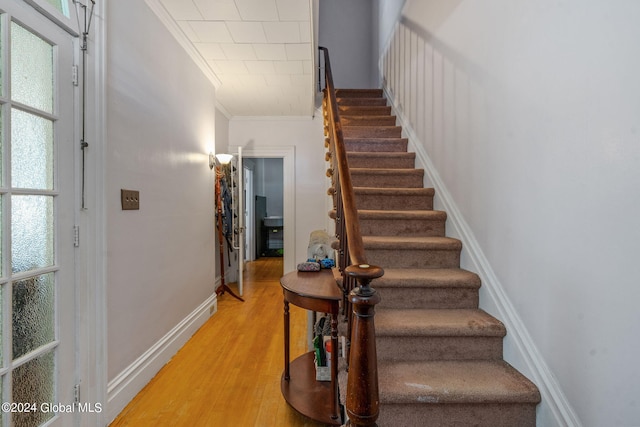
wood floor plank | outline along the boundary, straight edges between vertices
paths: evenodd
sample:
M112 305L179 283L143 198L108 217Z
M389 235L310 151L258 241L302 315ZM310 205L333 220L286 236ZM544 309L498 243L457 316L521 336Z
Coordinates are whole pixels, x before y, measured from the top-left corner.
M186 344L130 403L112 423L109 427L184 426L261 426L318 427L322 425L299 414L289 406L281 395L280 380L283 369L283 298L279 280L282 275L282 258L262 258L246 265L243 303L226 294L221 295L218 300L218 312L207 321ZM291 355L296 357L306 351L307 312L291 304Z

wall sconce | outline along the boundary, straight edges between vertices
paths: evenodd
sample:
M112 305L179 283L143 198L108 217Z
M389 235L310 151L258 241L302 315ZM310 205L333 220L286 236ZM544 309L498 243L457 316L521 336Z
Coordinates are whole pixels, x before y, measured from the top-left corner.
M216 162L221 165L226 165L230 163L233 157L233 155L229 154L216 154L210 153L209 156L209 163L210 169L212 169L216 166Z

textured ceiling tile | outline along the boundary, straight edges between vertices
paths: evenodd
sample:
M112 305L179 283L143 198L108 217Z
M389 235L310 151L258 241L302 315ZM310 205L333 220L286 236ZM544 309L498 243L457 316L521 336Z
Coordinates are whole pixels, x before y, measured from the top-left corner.
M238 9L243 20L248 21L276 21L279 19L278 15L278 11L274 0L235 0Z
M310 24L308 20L307 22L299 22L300 40L300 42L305 43L311 43L311 35L312 29Z
M302 63L301 61L274 61L274 65L276 70L276 73L281 74L302 74L303 70Z
M221 47L221 45L217 43L194 43L194 45L206 60L223 60L227 58Z
M287 59L292 60L311 60L311 45L306 43L302 44L286 44L285 47L287 54Z
M276 0L280 20L285 21L310 21L310 15L309 2L304 0Z
M311 74L313 73L313 69L312 62L310 61L303 61L303 73L306 74Z
M268 44L269 43L296 43L300 42L300 32L298 23L294 22L264 22L263 25Z
M245 61L245 64L250 74L275 74L275 68L272 61Z
M257 92L260 87L266 86L266 81L262 75L240 75L237 79L234 85L236 89L237 94L242 93L241 97L242 96L250 99L258 96Z
M198 42L199 38L195 31L193 29L188 21L179 21L181 22L177 22L179 26L190 41L194 42Z
M217 75L224 75L226 74L240 76L238 75L248 74L248 71L243 61L230 61L226 60L222 61L217 61L209 62L212 66Z
M161 3L175 20L199 20L203 19L203 18L198 9L192 0L162 0Z
M258 59L261 60L286 60L287 58L286 52L284 44L253 44L254 50Z
M189 24L198 37L197 41L204 42L210 42L225 43L234 42L224 22L200 21L189 21Z
M225 43L220 45L221 49L229 60L255 60L256 56L251 44L229 43Z
M263 27L260 22L252 22L232 21L226 23L233 40L237 43L266 43L266 39Z
M297 74L295 75L291 75L291 79L292 85L299 87L303 87L310 86L313 84L311 75L303 75Z
M264 77L267 84L273 86L290 86L291 82L290 75L286 74L277 74L275 75L265 75Z
M224 21L231 21L242 20L233 0L217 0L213 1L209 0L194 0L195 3L205 20Z

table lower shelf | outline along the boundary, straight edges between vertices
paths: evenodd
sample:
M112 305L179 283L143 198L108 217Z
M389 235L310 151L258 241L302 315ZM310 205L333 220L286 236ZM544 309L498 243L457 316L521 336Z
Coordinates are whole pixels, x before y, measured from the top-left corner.
M333 383L317 381L315 378L314 352L308 352L292 361L289 366L290 372L290 380L285 380L283 372L281 383L281 391L286 401L298 412L314 420L330 425L342 425L340 417L332 418L331 414L332 392Z

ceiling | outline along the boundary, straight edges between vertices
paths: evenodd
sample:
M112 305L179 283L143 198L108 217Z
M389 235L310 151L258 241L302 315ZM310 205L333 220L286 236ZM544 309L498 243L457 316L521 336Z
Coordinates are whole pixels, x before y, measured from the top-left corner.
M216 99L219 106L228 116L311 116L314 108L314 64L313 31L310 0L146 0L149 5L216 86Z

